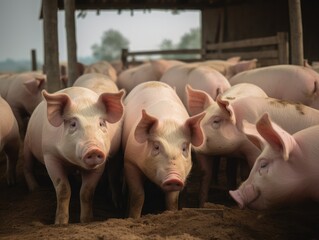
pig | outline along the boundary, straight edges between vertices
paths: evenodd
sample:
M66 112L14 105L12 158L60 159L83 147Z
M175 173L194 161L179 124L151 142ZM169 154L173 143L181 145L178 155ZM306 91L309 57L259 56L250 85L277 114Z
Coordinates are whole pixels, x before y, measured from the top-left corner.
M118 81L117 80L117 73L115 69L109 62L105 61L99 61L94 63L93 63L85 67L84 72L84 74L91 73L98 73L106 75L114 82Z
M60 89L68 87L70 83L69 84L68 71L68 64L67 62L64 62L60 63ZM83 63L77 62L76 64L77 72L78 76L84 75L83 74L86 67Z
M118 87L117 86L110 76L104 74L98 73L86 73L79 77L73 84L73 86L77 86L89 88L99 94L103 93L104 92L108 92L115 93L119 91ZM122 92L124 93L124 89Z
M251 83L256 85L263 89L269 97L300 103L319 109L319 74L311 68L302 66L290 65L275 65L273 66L269 66L242 72L229 79L231 85L235 85L239 83Z
M201 172L201 179L199 195L199 207L204 207L205 202L207 198L211 182L213 178L215 183L219 182L218 181L218 174L219 162L220 158L213 151L205 150L199 150L205 146L201 146L194 149L196 161L199 163L199 168ZM188 84L186 88L187 94L187 103L190 115L192 116L200 113L204 111L206 106L217 104L205 91L194 89ZM230 101L238 99L242 97L252 96L261 97L267 97L266 93L262 89L255 85L247 83L243 83L231 87L221 94L221 98L226 99ZM236 174L237 168L233 156L231 159L227 158L227 174L228 180L227 184L229 189L236 187ZM241 161L241 174L245 175L244 171L247 171ZM202 122L207 121L206 116ZM204 130L208 126L203 126L202 126ZM208 142L205 144L209 144Z
M109 182L112 194L112 198L114 205L118 207L122 205L122 202L120 189L123 184L121 181L120 176L123 175L122 170L123 166L121 166L122 161L121 157L120 149L122 129L122 119L119 121L114 123L110 123L109 126L110 141L111 145L107 167L107 175ZM84 87L88 88L99 94L106 92L111 93L118 93L119 91L117 86L113 80L105 74L97 73L87 73L78 78L74 83L73 86L77 86ZM119 92L123 92L123 97L125 93L123 89Z
M164 73L160 80L162 82L166 83L175 89L183 103L187 108L187 96L185 90L186 85L189 85L193 88L205 91L215 100L218 94L222 93L230 87L228 80L219 72L206 66L201 66L190 64L184 64L172 67Z
M36 72L23 72L25 73L13 74L6 74L0 76L0 95L7 101L11 108L17 121L19 126L20 132L24 134L26 129L26 123L28 118L36 107L42 100L41 92L46 86L46 75Z
M239 57L235 57L227 60L211 60L203 61L196 63L193 64L196 65L200 65L209 67L219 72L227 78L225 79L229 79L241 72L249 70L254 69L257 67L257 59L246 60L242 60L241 61Z
M79 171L82 177L82 183L80 191L81 212L80 217L80 222L89 222L93 219L92 204L95 188L104 170L105 165L110 149L110 139L109 124L113 124L121 120L124 111L124 107L122 102L123 92L115 93L103 93L99 95L88 88L80 87L69 87L49 95L44 89L43 94L44 99L36 108L31 116L27 130L24 143L24 173L27 184L30 191L36 190L38 186L31 169L35 158L44 164L55 189L57 198L57 206L55 220L55 224L67 224L69 220L69 204L71 192L68 174L74 171Z
M319 180L319 167L318 154L319 144L318 140L319 132L319 126L314 126L298 131L292 135L276 124L271 119L267 112L254 124L245 122L243 132L247 135L249 140L261 149L261 153L256 160L248 178L236 191L229 191L231 196L238 204L241 209L247 207L253 209L260 210L296 204L306 200L310 200L319 201L319 193L317 185Z
M147 62L135 67L130 68L123 71L120 74L117 82L119 89L125 89L127 94L128 93L136 86L140 83L150 81L159 81L159 80L164 73L165 72L171 67L177 65L182 64L184 63L179 61L173 60L152 60L154 61Z
M124 171L129 193L129 217L136 218L140 218L144 200L144 179L146 178L161 188L165 192L166 206L166 210L177 210L179 193L186 184L186 179L192 167L191 152L191 144L198 147L203 141L203 134L200 126L200 122L205 113L189 117L185 107L180 100L173 89L168 85L164 83L156 81L150 81L138 85L128 94L124 101L125 109L122 139L122 144L124 152Z
M6 176L8 185L11 186L16 183L16 164L18 160L19 156L20 144L20 136L18 124L16 119L9 104L0 96L0 110L1 114L0 129L0 152L4 152L6 159L7 163Z
M238 98L229 96L227 98L219 97L214 102L208 94L197 92L195 96L194 100L190 99L189 101L195 101L195 105L198 112L200 108L207 113L201 123L204 133L205 143L198 147L194 147L195 151L201 154L213 156L215 155L224 156L237 156L245 158L250 168L252 167L256 159L261 151L249 141L245 135L240 130L244 119L251 122L257 121L262 114L267 111L274 121L290 133L294 133L300 130L314 125L319 124L319 110L306 106L307 105L289 103L278 99L268 97L248 96L246 97L242 96ZM208 189L202 189L204 198L199 201L205 201Z

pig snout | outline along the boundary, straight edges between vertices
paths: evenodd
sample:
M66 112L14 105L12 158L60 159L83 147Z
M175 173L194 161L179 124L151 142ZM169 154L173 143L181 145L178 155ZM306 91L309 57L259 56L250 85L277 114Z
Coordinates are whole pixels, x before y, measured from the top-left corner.
M240 208L243 209L248 206L255 200L257 199L259 195L252 184L248 184L239 188L238 190L230 191L229 192L229 193L231 196L237 203Z
M87 150L83 157L83 160L86 165L91 168L97 167L96 166L101 164L105 161L106 157L105 153L98 148L91 148Z
M169 174L166 179L163 181L161 186L163 190L167 192L176 191L180 191L182 190L184 186L184 182L179 175L180 174Z

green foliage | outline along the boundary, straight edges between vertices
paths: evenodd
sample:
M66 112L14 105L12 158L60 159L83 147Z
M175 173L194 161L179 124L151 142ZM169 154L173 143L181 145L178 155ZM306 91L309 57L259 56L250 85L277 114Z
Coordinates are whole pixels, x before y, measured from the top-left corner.
M93 52L93 56L98 60L105 60L109 61L116 60L120 59L121 53L122 48L128 48L129 44L129 42L121 33L116 30L111 29L109 30L104 32L104 33L101 39L101 43L99 44L94 44L91 48Z
M180 43L174 44L171 40L167 39L164 39L159 46L161 50L165 50L184 49L199 49L201 46L201 35L200 28L194 28L189 30L191 31L189 32L184 34L181 38L179 42ZM182 55L164 55L161 57L168 59L180 59L195 58L199 56L192 54L184 54Z
M177 48L180 49L196 49L200 48L201 36L200 29L198 28L192 28L189 33L184 34L181 38L179 43L177 44Z

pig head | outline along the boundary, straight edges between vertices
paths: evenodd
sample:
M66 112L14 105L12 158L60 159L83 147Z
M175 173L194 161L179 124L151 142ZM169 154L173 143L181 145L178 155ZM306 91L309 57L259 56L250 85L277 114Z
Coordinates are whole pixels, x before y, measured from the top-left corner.
M238 204L240 208L265 209L286 205L290 205L308 199L319 201L319 193L317 187L319 167L318 156L318 149L319 145L317 139L319 132L319 127L315 126L304 129L292 135L271 121L267 112L254 124L246 122L243 130L250 140L262 150L253 167L247 180L238 189L229 193Z
M11 108L17 120L19 127L22 132L25 132L26 128L25 118L28 118L36 107L42 100L41 91L45 88L46 80L46 75L41 74L36 72L26 72L24 73L16 74L0 77L0 95L7 101Z

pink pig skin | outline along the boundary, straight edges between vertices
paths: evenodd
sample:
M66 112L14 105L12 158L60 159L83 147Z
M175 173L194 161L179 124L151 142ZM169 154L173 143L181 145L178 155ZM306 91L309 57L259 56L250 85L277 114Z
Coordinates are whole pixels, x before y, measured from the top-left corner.
M31 116L26 134L24 148L24 170L25 176L28 186L31 191L37 188L37 184L32 173L32 167L34 158L45 164L46 168L55 188L57 197L57 206L55 224L67 224L69 217L69 204L71 191L68 179L68 173L73 169L79 170L82 176L82 184L80 192L81 210L81 222L88 222L93 218L92 209L92 204L95 188L104 170L105 163L110 150L110 137L108 129L110 123L114 123L120 120L123 114L123 107L122 102L123 92L117 93L104 93L99 95L89 89L81 87L70 87L52 94L48 94L45 90L43 93L45 100L40 103Z
M1 114L0 129L0 151L5 153L7 163L7 167L6 176L8 185L14 185L16 182L16 164L19 156L20 142L20 137L18 124L8 103L0 96L0 110Z
M143 82L154 81L158 81L161 77L167 70L173 66L183 64L183 62L172 60L155 60L153 61L147 62L137 66L122 71L118 77L117 86L118 84L119 89L125 89L128 94L134 87Z
M196 63L194 63L191 65L206 66L217 71L227 78L228 79L229 79L239 73L256 68L257 59L247 60L242 60L241 62L239 57L236 57L225 60L209 60Z
M25 133L26 125L24 122L24 118L29 117L32 113L36 106L42 101L42 97L41 92L45 87L46 81L46 75L41 74L36 72L24 72L26 73L14 74L10 74L0 75L0 94L8 103L12 109L21 131Z
M191 157L191 144L198 146L202 143L203 139L200 122L204 114L197 115L190 118L185 108L173 89L168 85L164 83L156 81L143 83L134 88L128 95L125 100L125 112L122 138L124 153L124 166L125 176L129 192L129 217L139 218L144 202L144 179L145 177L161 187L166 196L166 208L169 210L177 210L179 192L183 189L187 177L191 169L192 164Z
M195 151L200 154L211 156L227 156L244 157L251 168L260 153L259 149L249 141L245 135L241 130L242 126L242 121L246 120L253 123L257 121L264 112L268 112L273 120L291 134L314 125L319 124L319 110L300 104L293 104L280 100L272 98L252 96L242 96L238 98L229 96L225 98L222 96L213 101L210 96L204 93L197 92L190 101L194 101L198 113L201 109L207 113L201 122L205 139L205 143L198 147L195 147ZM207 197L208 189L200 189L206 193L202 195ZM199 201L204 201L207 199L202 199Z
M215 100L218 94L222 93L230 87L228 80L219 72L206 66L202 66L191 64L183 64L171 68L165 72L160 81L166 83L172 87L173 87L185 106L187 106L187 95L185 89L186 85L189 85L193 88L205 91Z
M319 168L318 153L319 145L318 141L319 131L319 126L315 126L304 129L292 135L271 121L268 114L266 112L255 125L247 123L245 125L244 131L252 142L263 149L256 161L247 180L235 191L230 191L230 195L236 200L241 208L247 207L253 209L266 209L285 205L289 205L306 200L310 200L319 201L318 180L319 182Z
M213 178L215 183L219 182L217 179L219 163L220 158L216 156L214 152L207 150L208 151L195 150L196 161L198 161L202 176L201 177L200 189L199 194L199 206L204 208L204 204L207 199L210 185ZM187 102L189 111L191 116L200 113L204 111L207 106L216 104L216 108L218 106L214 100L205 92L200 90L194 89L189 85L187 85ZM221 98L226 99L230 101L238 99L242 97L252 96L261 97L267 97L266 93L262 89L257 86L253 84L244 83L233 86L222 93ZM227 174L228 180L227 184L228 189L232 189L236 187L236 170L237 172L236 162L233 157L231 158L227 158ZM245 171L245 168L241 167L241 174L248 175L242 172ZM205 148L205 144L209 144L208 142L197 149ZM207 121L206 116L205 116L202 122ZM203 128L207 128L207 126L202 126ZM206 134L204 131L204 135Z
M121 195L121 186L123 185L121 175L123 175L122 168L123 170L123 162L122 157L120 152L119 154L120 149L122 130L122 118L120 121L113 123L109 123L109 134L111 146L110 149L109 158L106 170L109 184L111 189L113 202L116 206L122 205ZM78 78L74 83L73 86L77 86L89 88L98 94L105 92L112 93L117 93L119 92L118 88L111 77L105 74L97 73L87 73ZM119 91L122 92L124 95L124 90Z
M93 73L98 73L103 74L107 76L114 82L118 81L117 80L117 74L115 69L109 62L105 61L99 61L94 63L93 63L90 65L86 66L84 70L84 74Z
M233 77L229 80L232 86L239 83L251 83L256 85L263 89L269 97L300 103L319 109L319 74L311 68L307 67L291 65L275 65L251 70L240 73Z

